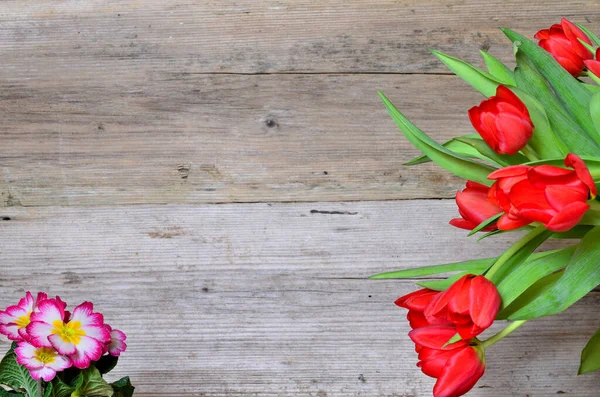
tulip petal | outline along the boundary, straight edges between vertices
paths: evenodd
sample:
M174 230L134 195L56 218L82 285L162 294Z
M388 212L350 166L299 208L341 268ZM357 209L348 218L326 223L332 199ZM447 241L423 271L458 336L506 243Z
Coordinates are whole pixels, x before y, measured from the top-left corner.
M441 350L428 348L424 348L420 350L418 357L420 361L416 364L425 375L436 378L440 376L444 367L449 359L451 357L461 350L456 349L450 350Z
M592 177L588 168L585 163L580 157L576 155L571 153L566 156L565 161L565 165L574 169L577 175L582 182L590 188L591 197L594 198L597 196L597 188Z
M430 325L432 326L421 327L410 331L408 335L414 343L426 347L436 349L441 349L457 332L455 327L451 325ZM451 344L442 349L444 350L448 350L453 348L455 344ZM460 341L459 343L468 343L465 341Z
M486 329L492 324L499 310L501 303L501 298L494 284L483 276L476 276L471 281L469 292L470 300L469 312L474 324L481 328Z
M590 45L592 44L589 38L574 24L565 18L562 18L561 23L564 32L567 37L572 43L573 49L578 56L583 59L591 59L593 56L591 52L582 44L577 40L580 39Z
M550 185L545 188L545 199L554 210L559 211L574 202L585 202L588 198L588 192L575 189L565 186Z
M550 230L557 232L564 232L569 230L576 225L577 225L585 213L590 207L587 203L581 202L574 202L567 206L560 212L549 222L545 226Z
M434 397L455 397L460 396L466 393L474 386L484 373L485 369L485 365L481 362L476 351L471 346L463 349L449 358L440 375L434 387L433 392Z
M527 174L527 172L533 167L522 165L515 165L513 166L505 167L500 169L493 172L488 175L488 179L495 180L502 178L508 178L518 176L523 176Z
M398 298L395 302L397 306L405 308L412 310L423 311L425 308L431 301L439 292L434 290L426 289L420 289Z

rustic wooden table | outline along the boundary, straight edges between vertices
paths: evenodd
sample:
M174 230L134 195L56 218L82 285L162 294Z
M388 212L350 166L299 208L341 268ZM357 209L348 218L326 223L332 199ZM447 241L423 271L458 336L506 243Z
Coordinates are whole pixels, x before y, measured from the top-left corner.
M113 377L130 374L140 396L428 396L434 381L419 372L403 313L392 302L414 288L412 281L368 281L365 277L380 271L498 254L511 242L508 238L487 239L479 244L446 224L457 212L451 198L462 182L432 164L408 169L401 164L418 154L397 131L375 92L380 88L421 127L439 141L471 129L465 111L482 99L427 52L432 47L481 65L477 50L484 49L510 63L511 47L497 27L506 25L530 36L565 16L597 28L600 22L600 5L594 1L548 1L534 5L516 1L492 5L484 1L382 0L308 1L247 0L191 1L18 1L0 2L0 251L1 281L0 307L13 303L27 290L44 290L72 301L91 299L112 323L129 334L129 348ZM598 396L599 375L575 376L581 347L599 325L600 294L595 291L563 315L533 322L489 351L487 372L470 396Z

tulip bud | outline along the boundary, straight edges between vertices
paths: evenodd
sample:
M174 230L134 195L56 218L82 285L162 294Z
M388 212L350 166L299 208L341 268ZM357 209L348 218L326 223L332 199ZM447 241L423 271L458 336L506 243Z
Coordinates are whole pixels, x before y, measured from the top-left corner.
M500 154L505 154L514 155L526 145L532 135L534 127L525 104L507 87L500 85L496 91L496 95L482 101L480 105L472 108L468 112L470 120L473 126L487 144L496 152Z
M578 39L580 39L588 44L592 44L590 39L575 25L563 17L560 24L553 25L548 29L538 31L534 37L539 40L538 44L547 51L550 52L557 62L572 75L576 76L580 75L584 68L584 61L592 58L592 54L585 46L580 43Z
M468 392L483 375L485 370L484 353L483 349L476 340L462 340L458 342L446 345L447 341L455 334L456 330L453 326L430 326L411 331L409 335L415 344L422 346L418 353L419 361L416 365L421 368L423 373L437 379L433 391L433 397L456 397L461 396Z
M581 158L573 154L569 154L565 160L565 165L573 170L548 165L532 166L512 166L501 169L490 174L489 179L496 180L489 193L490 200L504 210L505 214L501 216L497 223L499 230L511 230L528 224L532 222L540 222L548 229L557 232L564 232L575 226L590 207L586 201L597 196L597 190L592 177L587 167Z
M595 59L585 60L584 63L586 68L595 75L595 76L600 77L600 49L599 47L596 51L595 55Z
M494 284L483 276L465 275L454 283L449 289L436 296L426 307L424 313L425 318L431 323L434 319L444 318L455 325L458 333L464 339L469 339L478 335L492 325L501 304L501 298Z
M484 221L497 214L503 211L500 207L489 201L488 197L489 189L487 186L471 181L467 181L465 189L461 192L457 192L456 197L456 201L461 218L452 219L449 223L454 226L463 229L472 230ZM498 229L494 223L481 230L492 231Z

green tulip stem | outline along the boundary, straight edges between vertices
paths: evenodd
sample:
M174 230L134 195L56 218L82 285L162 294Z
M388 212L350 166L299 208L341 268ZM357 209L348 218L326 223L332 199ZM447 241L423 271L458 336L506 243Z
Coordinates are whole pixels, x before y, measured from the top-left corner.
M522 248L528 243L546 230L546 229L543 225L539 225L534 229L524 236L503 253L490 268L486 273L485 276L487 279L491 279L492 277L504 264L507 261Z
M40 378L37 382L37 397L43 397L42 390L42 381Z
M519 320L511 323L501 331L481 343L481 346L486 349L504 338L520 327L529 320Z
M531 161L538 161L541 159L540 158L533 148L529 145L525 145L521 150L522 153Z

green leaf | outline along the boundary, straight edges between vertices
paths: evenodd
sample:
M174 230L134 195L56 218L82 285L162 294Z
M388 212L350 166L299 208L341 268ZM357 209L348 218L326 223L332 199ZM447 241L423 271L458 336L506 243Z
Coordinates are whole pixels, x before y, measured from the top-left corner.
M509 305L498 313L496 317L498 319L510 319L512 315L524 307L530 304L537 298L550 289L560 278L565 271L561 270L542 278L531 286Z
M103 356L97 361L93 364L99 371L102 375L108 373L113 369L114 369L118 362L119 357L108 354Z
M26 397L26 395L22 393L14 391L10 391L4 390L1 386L0 389L0 397Z
M499 213L487 219L482 222L470 232L469 232L468 236L471 236L481 230L488 226L492 223L499 219L503 214L502 212Z
M500 164L496 164L484 156L473 147L465 143L459 141L455 138L454 138L442 144L442 146L451 151L461 156L469 158L478 158L485 161L492 162L496 166L500 167ZM419 156L404 164L406 166L411 166L424 163L430 162L432 160L424 154ZM478 134L469 134L466 136L471 137Z
M477 90L487 97L495 95L497 87L501 82L499 81L490 74L471 65L459 59L450 56L436 50L432 50L432 53L436 56L454 73Z
M83 383L72 392L72 397L112 397L114 393L113 387L103 379L98 369L92 365L82 371Z
M134 392L135 387L131 383L129 377L124 377L115 382L111 384L115 392L114 397L132 397Z
M539 72L523 51L518 51L516 56L517 62L517 67L515 71L515 77L518 88L533 97L541 106L531 106L531 99L520 96L530 111L530 115L535 126L534 135L531 142L533 148L545 158L562 156L566 152L573 152L580 155L591 155L598 154L600 149L596 143L577 123L569 114L549 86L547 81ZM545 145L552 147L552 152L549 152ZM514 92L519 95L518 91Z
M536 318L559 313L566 309L600 284L600 267L597 260L600 256L600 227L595 227L583 238L568 264L561 278L546 291L530 303L509 317L511 320Z
M584 83L581 84L593 94L600 92L600 86L596 85L595 85Z
M597 134L600 134L600 92L595 94L594 94L590 102L590 112L592 120L596 129Z
M446 264L429 266L395 271L382 273L371 276L370 279L401 279L417 277L451 272L460 271L466 271L470 273L480 272L486 269L496 258L486 258Z
M600 370L600 328L595 333L589 340L582 352L580 366L577 374L583 374Z
M504 253L498 258L498 261L503 260L503 263L499 268L495 268L485 275L496 285L499 285L502 280L517 266L529 258L533 251L552 235L552 232L541 227L538 227L527 234L515 243ZM505 255L511 255L506 259Z
M589 51L593 54L595 54L596 50L596 48L591 45L590 45L584 41L579 38L577 40Z
M62 380L57 375L48 386L48 388L51 392L50 397L70 397L75 388L68 385Z
M568 151L564 144L556 136L552 128L544 107L541 102L520 88L514 87L510 89L524 102L534 126L533 134L528 144L543 158L563 157ZM520 73L519 77L522 78L523 68L517 68L517 73Z
M590 40L595 46L600 46L600 38L593 33L593 32L583 25L576 23L576 24Z
M531 61L535 67L545 78L551 86L562 104L584 130L588 133L596 133L590 118L589 111L589 105L592 94L584 87L551 56L547 51L543 49L531 40L509 29L502 29L506 36L514 42L519 42L519 50L523 51ZM538 96L537 100L541 100Z
M494 78L500 82L505 85L510 85L514 86L515 84L513 72L505 65L496 58L490 54L482 50L479 50L486 64L486 66L489 72Z
M16 343L13 343L11 348L0 362L0 384L4 384L17 391L24 391L29 397L37 397L37 383L31 376L28 370L16 362L16 357L14 350L16 347Z
M393 120L402 132L410 142L440 166L452 173L462 178L478 182L490 186L492 182L486 178L490 173L494 171L494 168L478 163L467 158L454 153L440 145L424 133L413 124L400 112L396 108L383 93L379 93Z
M451 276L445 279L424 281L420 282L416 282L416 284L424 288L427 288L433 290L439 291L443 291L447 289L455 282L462 277L467 274L477 274L475 275L481 274L482 271L485 270L484 268L473 271L469 271L461 272L457 274Z
M526 157L519 153L512 156L508 155L497 154L494 150L487 145L483 139L479 138L457 137L456 140L462 142L471 146L475 149L481 154L484 159L488 159L493 162L502 166L516 165L521 164L528 161Z
M502 281L497 287L502 299L502 308L506 307L511 304L514 300L532 285L540 279L565 267L568 263L576 249L576 245L568 248L544 252L516 266Z

